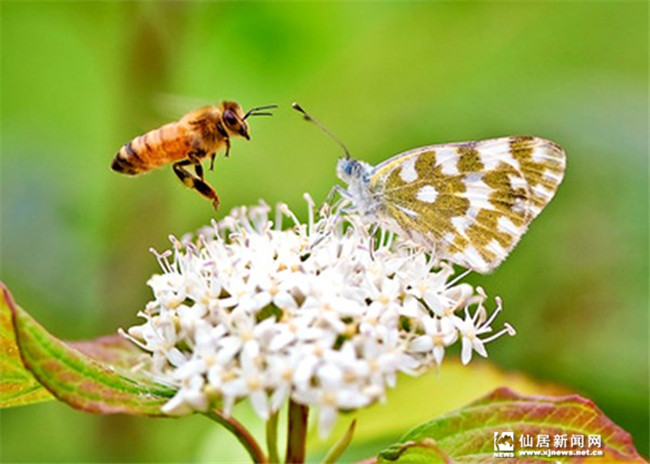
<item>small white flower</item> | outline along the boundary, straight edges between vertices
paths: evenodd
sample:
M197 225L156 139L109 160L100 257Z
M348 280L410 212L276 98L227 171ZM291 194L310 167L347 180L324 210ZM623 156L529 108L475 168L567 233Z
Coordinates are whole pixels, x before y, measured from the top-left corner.
M258 353L260 349L260 343L268 343L272 336L271 327L274 323L273 319L267 318L258 324L255 317L240 308L233 311L230 315L229 320L225 322L227 329L227 334L218 341L218 353L217 358L220 363L227 364L241 351L251 353Z
M175 415L185 415L195 410L203 412L207 410L209 405L208 400L204 392L205 379L202 374L203 368L200 362L188 362L177 371L175 377L181 377L181 384L177 393L168 403L163 406L162 411L168 414Z
M179 390L162 411L178 415L220 407L228 416L236 402L247 398L257 415L264 420L290 400L318 408L319 433L325 436L334 424L339 411L362 408L385 398L387 389L395 386L399 372L415 375L441 364L446 348L461 340L462 363L469 362L474 351L487 357L486 344L504 334L515 334L510 325L492 335L492 323L501 309L500 299L490 316L483 304L487 298L483 291L453 278L453 268L435 257L428 257L393 234L381 231L371 254L369 232L358 216L324 206L319 216L313 212L313 202L309 197L309 222L302 225L286 205L279 205L274 214L268 205L235 209L219 223L203 228L195 242L189 234L180 241L172 238L173 250L155 254L163 271L149 280L155 298L140 315L145 318L144 324L128 329L128 337L151 354L152 377Z
M314 380L315 384L305 386L297 389L294 395L295 400L302 403L318 406L318 426L321 437L326 437L335 423L338 410L354 410L368 405L373 399L364 393L359 382L346 376L342 368L334 363L324 363L315 373Z
M418 352L431 353L436 363L440 365L444 356L444 348L454 343L458 337L458 332L450 318L441 318L424 316L420 320L424 328L424 334L414 339L411 344L411 351Z
M272 392L270 399L271 403L270 407L272 412L277 412L290 396L293 389L293 381L298 362L302 354L295 351L284 354L269 354L267 358L268 369L267 370L267 384Z
M267 420L269 415L269 402L265 387L266 376L264 371L261 367L261 361L259 355L255 350L250 349L243 351L240 358L241 362L240 376L223 384L222 390L225 400L223 402L229 406L224 409L226 415L230 415L232 405L236 399L244 397L249 397L254 410L260 418Z
M463 364L467 364L471 360L472 352L475 351L480 355L484 357L488 356L484 344L506 333L514 336L514 329L510 326L506 324L505 328L493 336L481 339L479 335L490 333L493 331L491 324L501 310L501 300L497 298L498 305L489 318L487 318L485 309L483 303L485 296L484 292L479 287L479 296L475 298L470 299L470 304L476 304L477 307L473 316L470 315L469 308L469 304L465 308L465 319L454 316L452 320L462 338L462 344L461 359Z

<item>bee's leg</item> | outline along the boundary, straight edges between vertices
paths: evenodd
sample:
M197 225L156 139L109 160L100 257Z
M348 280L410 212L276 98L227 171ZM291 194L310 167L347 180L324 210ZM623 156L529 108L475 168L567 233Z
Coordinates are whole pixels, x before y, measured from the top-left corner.
M225 156L227 157L229 156L230 148L230 141L228 137L225 137L224 139L226 146L226 151ZM213 152L211 155L210 171L213 171L214 167L214 163L216 155L216 152Z
M199 163L195 164L194 165L194 169L196 174L200 179L204 179L204 173L202 165Z
M203 196L212 201L214 208L217 209L220 202L218 195L214 189L206 182L186 169L186 166L194 164L196 170L196 165L192 160L188 159L186 160L180 161L174 164L173 167L174 172L185 185L195 190Z
M225 156L227 157L229 156L230 148L230 142L229 138L225 138L226 147L226 151Z
M188 160L194 165L194 169L197 175L200 179L204 179L204 174L203 169L201 163L201 159L207 154L203 149L198 149L188 154Z

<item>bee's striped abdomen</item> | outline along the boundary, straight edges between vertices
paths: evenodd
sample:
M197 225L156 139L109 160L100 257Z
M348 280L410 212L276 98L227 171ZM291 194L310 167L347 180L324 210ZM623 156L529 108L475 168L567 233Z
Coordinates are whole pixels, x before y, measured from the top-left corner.
M134 175L144 171L147 169L142 169L142 162L140 157L133 148L132 142L129 142L122 147L112 162L111 167L114 170L125 174Z
M114 159L111 166L113 170L129 175L134 175L154 169L165 164L185 158L191 149L186 127L178 123L170 123L136 138L123 146Z

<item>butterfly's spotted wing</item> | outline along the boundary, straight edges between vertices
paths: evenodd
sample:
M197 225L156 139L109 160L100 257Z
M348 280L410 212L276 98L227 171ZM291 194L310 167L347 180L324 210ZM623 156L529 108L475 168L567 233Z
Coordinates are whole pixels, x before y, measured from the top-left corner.
M501 263L526 231L529 224L552 198L563 177L565 162L564 151L554 142L534 137L506 137L482 141L428 146L400 154L377 166L368 181L368 188L380 203L378 217L416 242L428 248L440 257L482 273L490 272Z

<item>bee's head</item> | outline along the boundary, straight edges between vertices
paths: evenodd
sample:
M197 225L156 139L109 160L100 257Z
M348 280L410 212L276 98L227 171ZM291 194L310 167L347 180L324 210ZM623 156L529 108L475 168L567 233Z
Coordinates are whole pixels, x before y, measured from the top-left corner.
M223 126L229 136L241 136L249 140L250 140L248 125L245 120L246 116L238 103L230 101L224 101L221 105L221 118L223 122Z
M230 135L238 135L250 140L246 119L251 116L273 115L272 113L265 111L260 111L277 108L277 105L269 105L252 108L248 112L244 113L241 107L237 102L225 101L221 104L222 118L224 124L224 128L228 133Z

